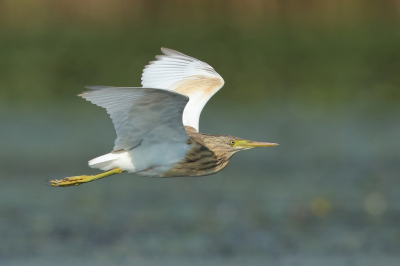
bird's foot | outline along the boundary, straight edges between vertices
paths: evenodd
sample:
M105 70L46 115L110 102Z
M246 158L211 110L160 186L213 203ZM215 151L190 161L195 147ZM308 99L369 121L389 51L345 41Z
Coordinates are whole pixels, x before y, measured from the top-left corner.
M81 175L83 176L79 176L67 177L63 179L59 180L57 180L57 179L49 181L51 186L59 187L63 187L76 186L80 185L83 183L85 183L91 181L89 178L92 176Z
M114 168L114 169L95 175L88 175L90 176L85 175L69 177L63 178L65 179L57 180L57 179L49 181L50 185L56 187L63 187L76 186L102 178L110 176L115 174L119 174L123 172L123 170L119 168Z

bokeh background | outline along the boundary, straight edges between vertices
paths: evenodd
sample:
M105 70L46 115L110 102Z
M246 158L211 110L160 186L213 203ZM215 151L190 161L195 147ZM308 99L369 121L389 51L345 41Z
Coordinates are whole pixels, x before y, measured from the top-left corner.
M173 0L169 1L129 0L0 0L0 265L342 265L400 265L400 29L400 0L395 0L231 0ZM229 134L249 139L279 142L279 147L248 151L236 155L225 170L213 176L193 178L153 179L123 174L78 187L64 188L47 187L45 180L99 172L87 167L87 161L111 150L116 135L106 111L75 96L84 90L84 85L140 86L141 70L163 47L175 49L209 63L225 78L225 87L212 98L202 114L201 132L215 134Z

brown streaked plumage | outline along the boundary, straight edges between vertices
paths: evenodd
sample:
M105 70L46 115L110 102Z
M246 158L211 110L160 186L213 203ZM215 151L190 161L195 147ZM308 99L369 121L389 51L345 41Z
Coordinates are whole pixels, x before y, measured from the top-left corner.
M242 142L250 142L240 138L226 135L212 135L200 133L192 127L184 126L190 138L188 141L195 145L186 153L185 158L172 167L170 170L164 173L163 177L194 176L199 176L210 175L218 172L227 166L232 156L237 152L252 147L244 147L240 145L232 145L233 140L237 143ZM274 143L252 142L265 146L274 146L278 144Z
M168 172L164 173L164 177L191 176L197 176L210 175L223 169L228 164L230 157L236 152L232 149L230 149L224 145L224 142L228 143L228 141L233 137L218 135L212 135L202 134L193 128L186 126L185 128L190 138L189 140L193 146L186 154L184 159L171 168Z

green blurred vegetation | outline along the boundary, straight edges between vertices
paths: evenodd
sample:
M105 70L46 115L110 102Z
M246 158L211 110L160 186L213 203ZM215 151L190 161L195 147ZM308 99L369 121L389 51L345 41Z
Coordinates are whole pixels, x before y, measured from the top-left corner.
M131 1L119 0L112 3L108 1L59 1L55 3L40 0L34 5L27 1L14 1L4 0L1 5L0 48L0 105L40 105L67 101L82 91L84 85L139 86L142 68L158 54L161 46L172 48L200 59L212 65L226 80L225 89L216 95L216 101L248 104L253 103L263 104L280 100L296 102L323 107L339 107L344 104L373 105L375 109L399 106L400 35L396 12L398 8L395 1L361 3L357 1L338 2L286 1L196 1Z

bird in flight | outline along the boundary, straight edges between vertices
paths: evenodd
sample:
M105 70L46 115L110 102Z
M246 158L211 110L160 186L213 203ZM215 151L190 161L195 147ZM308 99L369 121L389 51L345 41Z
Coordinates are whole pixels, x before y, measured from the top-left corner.
M276 143L252 141L226 135L212 135L199 133L199 119L201 111L207 102L224 84L223 78L209 65L197 59L167 48L162 48L163 55L156 56L156 60L151 62L144 68L142 76L142 87L115 87L99 86L87 87L87 91L78 96L106 109L112 120L117 134L113 150L109 153L89 161L89 166L106 171L100 174L88 176L86 175L69 177L59 180L50 180L51 186L60 187L75 186L109 176L126 172L151 177L174 177L211 175L218 172L227 166L232 155L239 151L260 147L276 146Z

